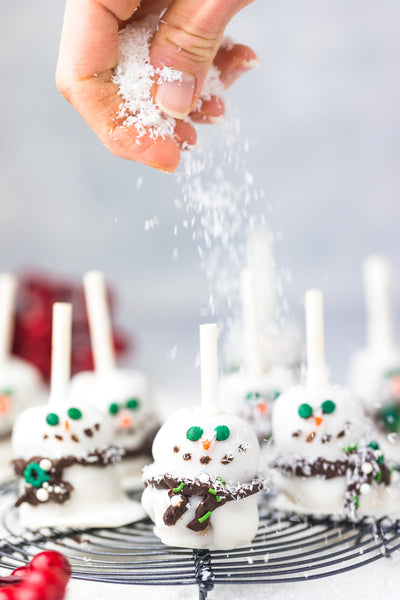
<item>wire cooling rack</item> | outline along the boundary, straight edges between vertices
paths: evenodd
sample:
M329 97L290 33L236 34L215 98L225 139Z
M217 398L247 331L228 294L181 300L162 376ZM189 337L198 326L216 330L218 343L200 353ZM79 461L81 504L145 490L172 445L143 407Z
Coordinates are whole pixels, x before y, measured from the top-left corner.
M75 578L103 582L143 585L199 585L199 600L205 600L209 591L220 584L267 584L311 580L339 574L368 564L391 554L400 548L400 522L383 519L372 522L365 519L356 523L279 513L268 509L266 502L261 506L260 526L251 546L228 551L188 550L164 546L153 534L151 521L147 520L119 528L78 530L68 529L43 529L34 533L19 529L14 506L16 492L15 483L1 485L2 507L0 516L4 539L0 540L0 567L11 568L25 564L37 553L45 549L55 549L64 553L70 560Z

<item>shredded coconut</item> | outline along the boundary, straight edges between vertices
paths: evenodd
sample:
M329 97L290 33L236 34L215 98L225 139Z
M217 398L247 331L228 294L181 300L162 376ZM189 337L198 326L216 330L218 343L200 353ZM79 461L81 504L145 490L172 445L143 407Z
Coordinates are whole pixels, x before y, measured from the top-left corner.
M152 93L152 87L154 83L182 81L182 73L170 67L154 68L150 62L150 45L158 26L159 18L152 16L141 21L132 23L120 31L119 38L118 64L114 71L113 82L118 85L120 94L124 101L121 105L118 117L123 119L125 125L135 127L140 138L148 132L153 139L169 137L173 137L176 123L175 119L163 113L153 100ZM224 89L217 67L212 66L207 76L200 99L195 108L200 108L204 100L209 100L213 96L222 96Z

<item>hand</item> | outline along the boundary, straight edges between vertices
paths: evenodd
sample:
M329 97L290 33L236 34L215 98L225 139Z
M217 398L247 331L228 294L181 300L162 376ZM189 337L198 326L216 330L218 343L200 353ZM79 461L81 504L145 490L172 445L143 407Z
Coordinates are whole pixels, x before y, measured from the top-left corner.
M223 102L215 97L203 104L200 111L192 112L197 102L207 73L213 61L220 70L222 83L227 87L232 84L239 75L253 67L258 62L255 54L249 47L237 45L227 48L219 48L227 22L241 9L253 0L141 0L91 0L67 0L56 77L57 86L60 92L82 116L107 148L119 157L140 162L166 172L173 172L179 164L181 147L185 143L191 146L196 142L196 132L192 125L181 120L190 114L192 121L210 123L214 122L224 114ZM138 139L135 128L122 126L117 120L121 103L117 85L112 81L113 71L117 63L118 47L118 33L127 21L138 20L151 13L159 14L166 9L151 46L150 53L151 61L154 67L170 66L183 72L183 81L177 88L177 83L163 83L155 86L154 99L163 111L177 119L174 139L170 138L153 140L148 133Z

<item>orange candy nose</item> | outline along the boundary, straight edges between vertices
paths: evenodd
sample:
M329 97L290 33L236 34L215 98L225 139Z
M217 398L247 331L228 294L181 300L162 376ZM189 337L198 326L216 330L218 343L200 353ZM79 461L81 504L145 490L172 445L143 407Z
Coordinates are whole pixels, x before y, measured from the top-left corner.
M11 403L9 397L5 394L1 395L0 396L0 413L2 414L6 413L10 410L11 406Z
M400 377L395 377L393 380L393 389L396 397L400 398Z
M321 425L324 419L322 417L316 416L314 417L315 425L317 426Z
M208 450L210 449L211 441L207 440L203 440L205 441L202 441L203 449L207 451Z
M266 403L259 403L258 405L257 403L257 408L260 415L264 415L267 411L267 407Z
M65 423L65 429L67 432L70 428L70 426L68 420L66 420Z
M122 415L120 419L120 425L122 428L126 428L130 427L132 422L132 418L128 415Z

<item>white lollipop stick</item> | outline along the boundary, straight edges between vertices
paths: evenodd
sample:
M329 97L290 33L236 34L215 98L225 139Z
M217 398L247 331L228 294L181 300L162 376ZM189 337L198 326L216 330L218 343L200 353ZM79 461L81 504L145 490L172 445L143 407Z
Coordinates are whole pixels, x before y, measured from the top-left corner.
M324 330L324 322L323 295L321 290L311 289L306 292L305 297L306 327L307 363L307 387L315 387L328 384L328 373L325 361Z
M91 342L94 359L95 369L98 373L106 373L116 369L116 361L113 343L112 329L109 308L107 298L107 293L104 275L101 271L92 271L85 274L83 279L86 303L88 314Z
M260 346L260 340L259 321L258 321L255 284L255 274L252 268L248 268L241 271L241 289L242 313L244 340L244 362L245 370L252 375L258 375L262 373L262 368Z
M264 330L270 323L275 321L276 299L276 285L275 262L272 233L264 228L260 227L254 229L249 233L247 245L247 260L248 266L252 268L255 274L255 290L257 317L259 326Z
M15 315L16 292L17 284L16 279L11 275L6 273L0 274L0 363L3 364L8 358L11 352L14 331Z
M50 396L49 402L54 402L58 403L66 400L68 396L70 377L71 351L72 315L72 305L68 303L55 303L53 308L51 369Z
M204 415L214 415L219 413L218 400L218 365L217 342L217 324L204 324L200 326L200 361L201 383L201 410Z
M391 267L389 263L385 257L380 255L369 255L363 263L363 272L367 318L367 342L370 348L380 349L390 347L395 344L394 335L394 330L392 284L393 275Z

